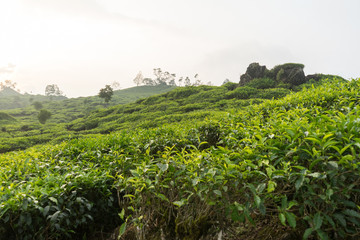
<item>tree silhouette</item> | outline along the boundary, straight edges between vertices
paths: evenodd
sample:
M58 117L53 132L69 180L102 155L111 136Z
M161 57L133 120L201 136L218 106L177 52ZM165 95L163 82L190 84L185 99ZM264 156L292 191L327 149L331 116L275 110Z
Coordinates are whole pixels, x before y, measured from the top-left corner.
M51 112L47 111L49 110L41 109L38 115L38 119L41 124L45 124L47 120L51 117Z
M113 90L111 86L110 85L106 85L105 88L100 89L99 93L98 94L99 97L104 99L104 100L107 104L111 99L113 94Z
M50 84L52 85L47 85L45 89L45 94L46 96L50 96L50 100L51 99L55 96L63 96L63 93L56 84Z
M138 86L144 83L144 78L141 71L136 75L136 76L134 80L133 80L136 85Z

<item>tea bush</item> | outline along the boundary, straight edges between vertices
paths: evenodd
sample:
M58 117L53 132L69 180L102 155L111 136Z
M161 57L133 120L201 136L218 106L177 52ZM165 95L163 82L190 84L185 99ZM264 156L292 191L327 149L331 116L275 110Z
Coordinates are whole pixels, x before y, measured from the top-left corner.
M0 239L85 239L116 228L116 234L125 239L133 238L140 239L250 239L358 239L360 235L360 96L359 92L360 80L345 82L329 79L319 86L307 88L277 100L263 100L257 105L252 104L247 107L226 112L208 111L158 116L159 122L152 128L129 129L105 135L78 136L58 145L46 145L0 155ZM146 126L151 126L154 115L142 122ZM183 119L179 122L168 123L178 119Z

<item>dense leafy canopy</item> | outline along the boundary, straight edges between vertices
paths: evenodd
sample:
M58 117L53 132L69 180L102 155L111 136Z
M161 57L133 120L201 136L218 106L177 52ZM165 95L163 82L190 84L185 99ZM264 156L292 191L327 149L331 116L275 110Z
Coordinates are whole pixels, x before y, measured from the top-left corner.
M165 94L137 101L139 110L134 105L118 106L94 113L100 119L93 131L104 124L109 128L118 116L117 112L123 114L159 108L164 114L171 106L161 107L165 100L180 109L201 98L208 114L191 120L171 121L152 127L134 128L130 130L113 131L108 135L94 135L83 138L75 138L56 145L44 145L0 155L0 235L7 239L15 238L28 239L64 239L85 238L91 234L95 237L99 230L109 231L118 227L117 234L123 234L124 239L218 239L219 235L224 239L311 239L355 239L360 237L360 167L359 163L360 149L360 79L347 82L331 79L316 87L310 87L296 93L280 93L278 100L260 100L258 105L245 98L260 94L250 86L230 90L224 87L218 93L215 87L201 87L179 88ZM183 109L170 116L175 119L185 114L201 114L205 111L187 112ZM218 94L224 96L222 107L214 110L210 107L219 104ZM80 121L90 123L91 117ZM250 101L242 106L241 101ZM135 122L130 117L127 121Z

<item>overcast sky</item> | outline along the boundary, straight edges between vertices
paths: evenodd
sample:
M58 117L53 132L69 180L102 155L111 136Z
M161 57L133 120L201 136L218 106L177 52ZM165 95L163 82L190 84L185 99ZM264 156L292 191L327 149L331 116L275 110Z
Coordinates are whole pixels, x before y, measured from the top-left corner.
M21 91L43 94L47 84L56 84L69 97L96 95L100 88L115 81L119 82L122 89L134 86L133 79L140 70L145 77L153 77L152 68L160 68L180 76L193 76L197 73L202 81L219 85L226 79L237 83L250 63L257 62L270 68L281 63L293 62L305 64L305 74L324 73L340 75L348 79L360 77L360 0L354 0L180 0L21 0L0 0L0 81L7 79L17 82Z

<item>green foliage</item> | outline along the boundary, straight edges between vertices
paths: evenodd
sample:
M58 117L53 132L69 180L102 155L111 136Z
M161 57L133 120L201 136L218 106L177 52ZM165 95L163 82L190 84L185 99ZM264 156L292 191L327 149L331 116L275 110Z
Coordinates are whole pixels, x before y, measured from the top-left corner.
M131 233L138 239L216 239L221 230L225 239L282 239L286 237L293 239L356 239L360 237L360 163L360 115L359 96L360 80L345 82L333 80L324 82L321 86L306 88L277 100L261 100L260 104L227 112L209 111L157 115L182 104L188 104L196 99L217 98L216 88L204 88L200 91L189 88L192 93L185 98L173 93L153 97L151 101L97 111L93 115L103 129L119 124L117 113L131 112L124 121L126 127L131 125L141 112L151 115L149 109L160 110L142 122L144 128L128 129L107 135L75 136L60 145L46 145L0 155L0 236L6 239L79 239L89 238L97 231L109 232L113 228L125 238ZM152 129L153 119L157 119L161 124ZM266 91L253 88L254 95ZM162 102L161 97L173 102L168 105ZM210 101L202 103L204 107L213 105ZM224 93L229 91L225 88L219 88ZM234 99L224 101L246 101Z
M222 85L224 87L231 91L237 88L238 86L239 88L239 84L237 83L230 82L226 82L226 83Z
M100 98L96 96L84 98L66 99L62 101L54 101L58 98L54 96L53 101L44 101L47 97L38 95L21 95L19 96L29 97L28 102L33 96L32 103L37 102L41 103L43 107L52 113L51 118L46 121L46 125L40 124L37 117L38 113L33 106L20 109L7 110L3 112L13 117L9 120L4 120L0 121L0 125L5 127L6 131L0 135L0 153L20 149L25 149L36 144L42 144L50 141L54 144L73 137L79 137L79 132L88 134L87 130L96 128L96 123L101 121L92 121L80 127L75 120L73 124L76 131L68 130L66 124L78 118L84 117L99 108L103 108L103 104ZM115 91L112 100L109 105L120 103L124 104L128 102L134 101L139 98L169 91L175 87L160 86L143 86ZM94 131L98 133L108 133L120 127L112 122L100 124L103 126ZM134 109L126 107L128 112L134 111ZM101 116L105 116L109 113L104 111ZM28 130L24 130L24 126L28 126ZM0 106L1 104L1 96L0 98Z
M243 92L242 88L232 90L224 86L219 87L211 86L194 86L173 88L163 84L155 86L143 86L115 91L112 100L108 105L133 101L143 96L155 95L144 99L140 99L133 103L124 104L110 107L104 109L101 100L97 96L84 98L68 99L61 101L54 101L40 102L52 115L45 125L38 124L37 111L30 107L21 109L6 111L16 118L17 122L3 122L9 131L0 137L0 151L4 152L19 149L25 149L35 144L39 144L49 141L56 143L63 140L81 135L97 133L105 134L123 129L146 128L158 127L168 123L184 121L188 119L201 120L205 117L212 117L222 114L230 109L240 109L253 104L261 103L266 99L279 98L285 96L290 91L278 88L268 89L257 89L251 88L249 92L245 91L241 94L246 95L246 99L236 98L238 90ZM24 131L22 125L27 125L31 130ZM163 93L158 96L154 93Z
M32 104L37 111L38 109L38 111L43 108L43 104L40 102L36 101L32 103Z
M63 93L56 84L50 84L52 85L47 85L45 89L45 95L50 97L52 100L52 97L57 96L63 96Z
M98 94L99 97L104 99L104 100L107 104L111 99L113 94L113 90L111 86L110 85L106 85L105 88L100 89L99 93Z
M247 87L241 87L237 88L234 90L225 94L227 95L225 97L228 99L236 98L239 99L248 99L254 97L258 92L259 91L255 88L249 87L245 86Z
M232 99L234 98L239 99L248 99L255 98L266 99L270 99L274 98L276 99L281 98L285 96L291 92L287 89L281 88L263 89L259 89L247 86L243 87L239 87L234 90L227 93L226 92L225 98Z
M41 109L38 115L38 119L41 124L45 124L47 120L51 117L51 112L47 111L49 110Z
M47 101L50 100L50 97L41 95L37 95L23 94L18 93L15 95L11 95L1 94L3 92L0 92L0 106L0 110L4 110L13 109L24 108L30 106L32 102L39 102L43 104ZM63 100L67 98L63 96L54 96L53 95L52 100L57 102L57 104L59 100Z
M259 79L254 79L249 82L246 86L249 87L260 89L264 89L273 88L276 86L276 82L272 79L268 78L257 78Z
M3 121L15 121L15 118L4 112L0 112L0 123Z
M118 130L127 129L133 129L137 127L142 127L146 128L153 127L159 127L176 119L176 122L185 120L190 117L193 118L196 114L192 115L191 113L197 111L201 111L201 114L212 115L207 112L211 110L214 113L233 108L239 108L247 106L254 102L261 102L261 99L270 99L283 97L291 91L284 89L268 89L262 90L248 87L240 88L230 91L226 87L202 86L190 86L188 87L180 87L161 95L156 95L143 99L141 99L132 104L117 106L92 112L92 113L82 118L80 118L68 124L67 129L71 131L85 131L88 133L107 133Z

